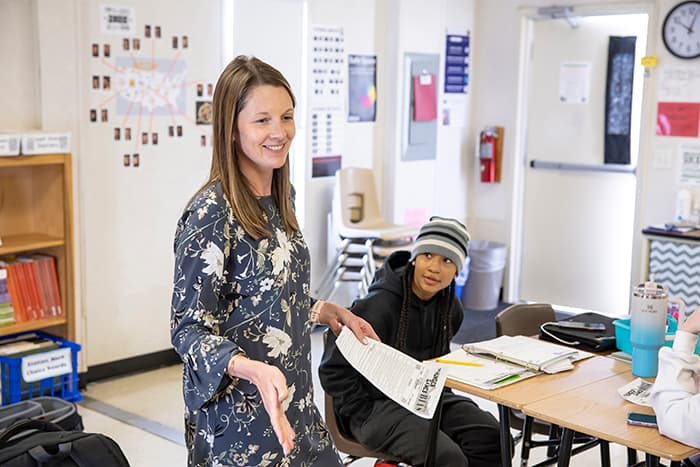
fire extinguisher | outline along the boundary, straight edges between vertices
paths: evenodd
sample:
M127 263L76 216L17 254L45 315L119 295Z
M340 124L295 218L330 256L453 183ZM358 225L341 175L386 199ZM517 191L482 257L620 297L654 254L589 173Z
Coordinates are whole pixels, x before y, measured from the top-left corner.
M491 183L495 182L496 174L496 152L498 133L494 127L488 127L480 132L478 155L480 167L480 182Z

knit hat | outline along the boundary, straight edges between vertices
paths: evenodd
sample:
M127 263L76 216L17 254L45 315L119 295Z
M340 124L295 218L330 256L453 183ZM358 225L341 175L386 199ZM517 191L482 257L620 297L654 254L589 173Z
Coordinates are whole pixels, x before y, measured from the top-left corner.
M419 254L426 253L434 253L445 257L451 260L457 267L457 274L461 271L463 267L465 259L468 255L468 244L470 236L465 226L460 222L454 219L433 216L427 223L422 226L414 244L410 260L414 260Z

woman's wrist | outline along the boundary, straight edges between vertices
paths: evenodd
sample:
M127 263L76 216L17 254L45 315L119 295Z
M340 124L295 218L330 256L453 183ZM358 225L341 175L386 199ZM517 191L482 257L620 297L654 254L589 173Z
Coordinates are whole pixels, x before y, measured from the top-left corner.
M312 307L310 313L310 321L313 323L321 323L321 310L325 306L327 302L323 300L317 300Z
M226 368L226 373L229 377L234 378L242 378L249 379L242 374L246 372L244 367L248 365L249 359L243 353L238 353L231 356Z

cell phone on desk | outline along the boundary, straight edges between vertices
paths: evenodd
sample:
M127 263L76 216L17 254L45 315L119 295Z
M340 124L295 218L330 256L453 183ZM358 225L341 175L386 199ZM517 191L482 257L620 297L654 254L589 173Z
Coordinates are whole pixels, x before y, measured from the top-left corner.
M601 323L589 322L567 321L558 321L554 324L561 328L575 329L593 331L605 331L606 329L605 324Z
M654 415L630 412L627 417L627 423L631 425L651 427L657 427L657 423L656 416Z

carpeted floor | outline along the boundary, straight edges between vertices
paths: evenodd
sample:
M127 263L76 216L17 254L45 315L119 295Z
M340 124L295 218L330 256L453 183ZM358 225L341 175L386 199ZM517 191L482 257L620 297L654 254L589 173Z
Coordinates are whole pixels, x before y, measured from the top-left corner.
M459 330L451 342L461 345L462 344L486 340L496 337L495 316L501 311L511 304L501 302L495 309L491 310L482 311L465 309L463 322Z

